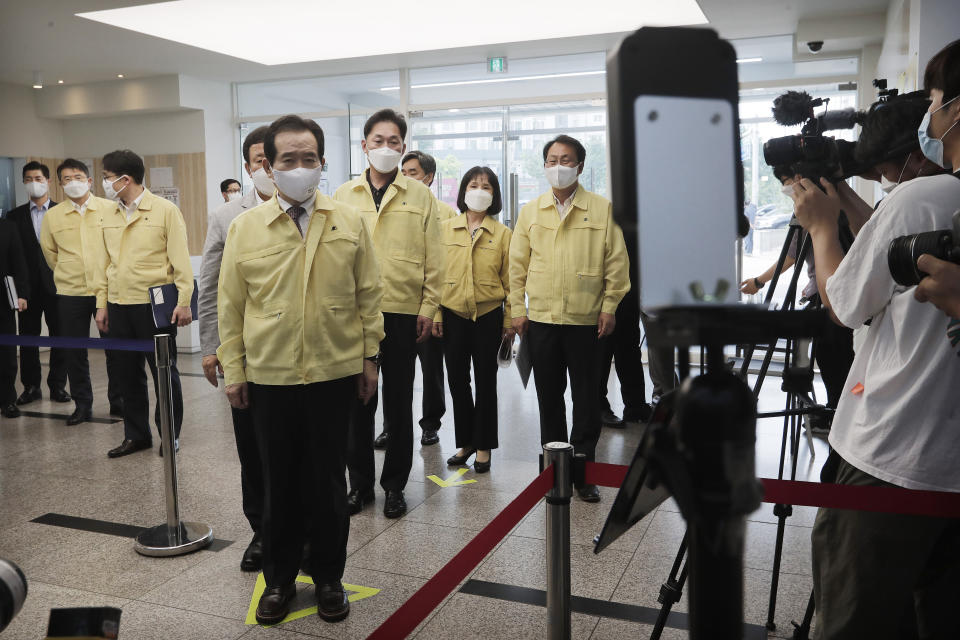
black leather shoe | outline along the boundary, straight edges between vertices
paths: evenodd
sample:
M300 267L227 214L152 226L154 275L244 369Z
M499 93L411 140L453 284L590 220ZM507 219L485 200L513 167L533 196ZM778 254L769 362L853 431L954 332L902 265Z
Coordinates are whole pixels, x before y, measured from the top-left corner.
M112 416L123 417L123 408L122 404L111 404L109 410L109 414Z
M40 388L36 386L29 386L24 389L22 394L17 398L16 403L18 405L23 405L42 399L42 393Z
M358 489L352 489L347 496L347 508L349 515L354 515L362 511L366 505L371 504L375 501L375 497L373 489L362 491Z
M280 622L288 615L290 604L296 593L295 583L282 587L268 587L263 593L259 601L256 611L256 620L262 624L275 624Z
M263 552L262 539L259 533L256 533L246 549L241 560L240 566L241 570L246 572L259 571L262 566L262 558Z
M92 413L90 409L86 409L76 408L74 412L67 418L66 423L69 426L73 426L89 421L92 417Z
M439 438L437 430L433 429L425 429L422 434L421 441L421 445L426 446L437 444L439 442Z
M375 438L374 443L374 449L384 449L387 447L388 435L387 431L383 431Z
M384 508L384 515L389 518L398 518L404 515L407 511L407 505L402 491L398 490L387 490Z
M15 418L20 417L21 413L14 402L10 404L0 408L0 415L6 418Z
M647 423L652 416L652 406L648 403L642 403L636 410L628 411L625 410L623 418L625 422Z
M580 499L585 502L594 503L600 502L601 498L597 485L586 485L577 488L577 493Z
M179 452L179 438L175 439L175 452ZM158 456L163 457L163 445L161 444L159 448Z
M475 472L479 474L486 473L490 471L492 459L492 454L486 462L482 462L475 458L474 464L474 468Z
M625 424L623 420L609 409L601 413L601 423L605 426L616 428L623 428Z
M319 617L328 622L338 622L346 618L349 614L350 606L348 598L340 582L316 585L315 590Z
M461 466L465 465L467 461L477 450L472 449L468 449L463 456L454 455L447 459L447 466Z
M147 440L141 440L137 441L124 439L121 445L113 449L108 452L108 457L112 458L116 458L124 456L143 450L152 448L152 442Z
M51 390L50 394L51 400L56 402L63 403L70 402L73 398L63 389L58 389L56 390Z

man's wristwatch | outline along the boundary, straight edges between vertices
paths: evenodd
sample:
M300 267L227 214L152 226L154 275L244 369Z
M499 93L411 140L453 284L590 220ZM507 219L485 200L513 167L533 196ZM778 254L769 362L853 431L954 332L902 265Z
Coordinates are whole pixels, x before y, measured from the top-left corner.
M379 351L376 355L364 358L364 359L373 363L378 367L380 366L381 362L382 355Z
M764 288L765 284L760 281L756 276L753 280L755 285L758 290Z

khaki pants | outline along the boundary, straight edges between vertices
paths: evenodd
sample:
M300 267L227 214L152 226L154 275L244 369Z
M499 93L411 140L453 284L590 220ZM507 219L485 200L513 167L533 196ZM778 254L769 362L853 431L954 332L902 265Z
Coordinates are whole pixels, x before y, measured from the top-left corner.
M818 640L884 640L960 638L960 521L930 517L821 508L818 512L812 534L813 577L817 616ZM855 468L841 460L836 479L837 484L868 486L893 486Z

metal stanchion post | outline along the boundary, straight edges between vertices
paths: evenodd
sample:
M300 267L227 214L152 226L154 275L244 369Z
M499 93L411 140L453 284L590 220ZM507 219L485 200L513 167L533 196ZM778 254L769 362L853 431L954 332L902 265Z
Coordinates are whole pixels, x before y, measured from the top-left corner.
M572 493L573 448L569 443L553 442L543 446L545 468L554 465L554 487L546 494L546 504L547 616L548 640L571 640L570 504Z
M213 541L213 530L206 524L181 521L179 509L176 458L176 446L172 412L171 351L172 340L169 334L155 335L155 349L159 394L157 399L160 416L161 438L164 456L164 465L166 508L166 523L145 530L136 537L135 550L142 555L161 557L182 555L201 549Z

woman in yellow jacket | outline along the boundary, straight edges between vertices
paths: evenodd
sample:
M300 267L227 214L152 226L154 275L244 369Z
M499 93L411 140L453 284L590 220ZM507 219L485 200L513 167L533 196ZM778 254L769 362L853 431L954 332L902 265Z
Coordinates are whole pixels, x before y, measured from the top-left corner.
M441 223L441 237L445 260L442 284L440 309L434 327L434 336L444 338L443 347L450 391L453 400L457 453L447 460L448 465L461 466L476 452L474 469L481 474L490 470L491 450L498 447L497 384L497 355L502 339L514 340L509 303L509 269L508 260L511 230L493 218L502 210L500 186L496 175L490 168L477 166L469 170L462 179L457 203L463 214ZM472 393L470 371L472 361L476 385L476 399Z

